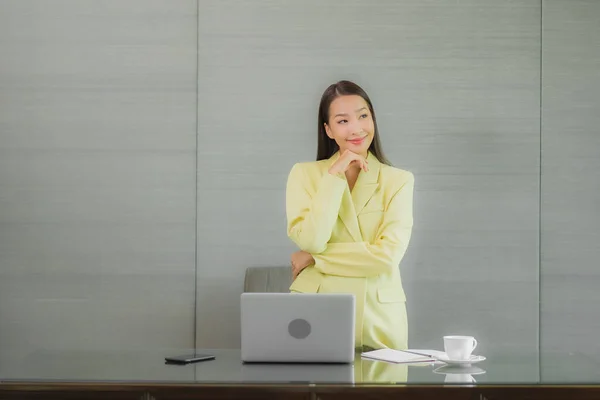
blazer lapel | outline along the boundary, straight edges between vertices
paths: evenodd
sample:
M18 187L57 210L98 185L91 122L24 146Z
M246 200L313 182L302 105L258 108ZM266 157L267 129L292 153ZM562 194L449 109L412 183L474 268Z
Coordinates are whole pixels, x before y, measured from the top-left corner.
M347 182L342 199L338 215L353 239L353 240L358 242L362 241L362 237L359 226L352 196L350 192ZM326 165L326 169L324 173L326 173L330 166L339 158L340 154L338 150L329 160L330 162Z
M368 172L360 171L358 178L352 191L352 197L356 214L356 215L360 214L379 186L378 179L381 165L377 158L369 152L368 156L369 170Z
M368 172L361 171L354 186L352 193L347 185L343 195L340 209L339 216L354 240L361 243L363 240L359 225L357 216L362 210L373 195L379 185L378 180L380 165L379 161L369 152L368 156L369 168ZM327 168L339 158L339 152L330 158L331 161Z
M347 185L342 199L339 216L351 235L354 241L359 242L363 241L358 222L357 215L354 205L351 193Z

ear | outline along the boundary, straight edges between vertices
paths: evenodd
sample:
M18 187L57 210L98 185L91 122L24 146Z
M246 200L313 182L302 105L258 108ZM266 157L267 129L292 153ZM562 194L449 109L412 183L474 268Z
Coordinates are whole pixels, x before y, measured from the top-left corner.
M327 135L330 139L334 139L332 134L330 128L327 123L324 123L325 131Z

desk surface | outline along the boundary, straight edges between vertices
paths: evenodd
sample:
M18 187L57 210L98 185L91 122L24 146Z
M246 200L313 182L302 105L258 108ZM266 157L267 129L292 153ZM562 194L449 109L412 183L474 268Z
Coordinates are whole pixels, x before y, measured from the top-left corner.
M166 364L163 357L191 353L189 349L170 350L109 351L77 350L61 351L33 351L28 354L16 355L0 354L0 386L14 383L99 382L160 382L178 384L256 384L346 384L357 385L366 384L451 385L455 384L494 385L600 385L600 366L597 357L581 354L531 354L509 353L486 355L487 360L462 370L438 364L410 365L389 363L362 359L358 353L353 364L344 365L308 364L245 364L240 361L240 350L230 349L196 350L201 353L210 353L216 356L215 360L184 365Z

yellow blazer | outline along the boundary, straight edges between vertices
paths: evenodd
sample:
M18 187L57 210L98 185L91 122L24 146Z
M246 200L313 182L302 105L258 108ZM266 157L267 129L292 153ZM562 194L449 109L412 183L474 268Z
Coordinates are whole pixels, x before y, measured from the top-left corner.
M326 161L296 163L289 174L286 192L287 233L300 249L311 253L315 261L314 265L307 267L290 286L291 292L320 293L351 293L355 295L356 307L355 347L407 349L407 320L405 303L406 299L401 280L399 264L405 253L412 233L414 177L411 172L382 164L369 152L368 157L369 172L361 171L351 192L344 174L334 176L328 173L328 169L339 156L338 152Z

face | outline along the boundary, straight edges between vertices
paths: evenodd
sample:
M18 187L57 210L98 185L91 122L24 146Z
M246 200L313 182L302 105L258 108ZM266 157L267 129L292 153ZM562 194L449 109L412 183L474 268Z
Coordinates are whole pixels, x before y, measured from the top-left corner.
M340 153L343 153L346 149L366 157L374 136L374 123L367 102L361 97L357 95L338 96L331 104L329 110L329 121L325 125L325 129L328 137L336 141L340 149Z

